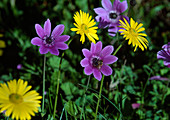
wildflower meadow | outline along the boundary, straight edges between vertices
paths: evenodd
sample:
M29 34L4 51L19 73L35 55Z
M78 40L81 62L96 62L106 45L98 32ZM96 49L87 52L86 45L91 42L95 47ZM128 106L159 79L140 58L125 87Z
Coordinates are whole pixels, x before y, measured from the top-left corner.
M170 57L170 2L167 0L30 0L1 0L0 3L0 120L169 120L170 118Z

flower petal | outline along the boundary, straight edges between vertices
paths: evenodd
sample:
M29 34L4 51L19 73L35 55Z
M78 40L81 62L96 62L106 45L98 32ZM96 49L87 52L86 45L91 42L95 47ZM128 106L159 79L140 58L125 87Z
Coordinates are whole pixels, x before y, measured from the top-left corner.
M38 24L36 24L35 27L37 35L41 38L43 38L45 36L44 31L44 29Z
M92 41L90 50L93 54L95 52L96 46Z
M89 65L89 59L88 58L84 58L83 61L82 59L80 63L82 67L85 67Z
M38 37L34 37L31 41L32 44L34 45L41 46L42 44L42 40Z
M110 66L103 64L101 68L101 72L106 76L108 76L112 74L112 70Z
M69 40L70 36L68 35L64 35L57 37L56 41L59 42L65 42Z
M47 35L49 38L51 31L51 23L49 19L48 18L44 25L44 29L45 35Z
M40 54L44 54L48 53L49 49L45 47L43 46L44 45L40 46L39 50Z
M116 8L119 13L123 13L126 9L127 11L128 5L126 0L122 2L120 2L118 3L117 8Z
M112 8L112 4L110 0L102 0L102 5L106 10L110 11Z
M59 51L60 50L56 49L56 47L53 47L49 49L50 53L57 56L59 55Z
M94 69L93 72L94 77L98 80L100 81L102 77L102 76L101 72L97 69Z
M96 43L95 53L101 52L102 48L102 42L100 41Z
M105 56L103 59L103 63L106 64L111 64L117 61L119 59L117 57L112 55L107 55L109 56Z
M91 66L86 66L84 70L85 74L88 75L92 74L93 72L93 70Z
M56 42L55 45L56 48L59 49L64 50L68 49L68 45L62 42Z
M83 55L87 58L88 58L92 55L91 51L90 51L87 49L82 49Z
M107 14L106 10L100 7L99 8L95 8L94 10L96 14L101 15L99 16L107 15Z
M63 33L64 29L64 25L62 24L58 25L57 25L52 32L52 36L55 38L59 36Z
M113 46L109 45L105 47L101 52L101 57L104 57L111 54L112 53L114 49Z
M118 29L117 25L113 25L111 24L108 29L108 32L110 36L115 36L117 34L118 30Z

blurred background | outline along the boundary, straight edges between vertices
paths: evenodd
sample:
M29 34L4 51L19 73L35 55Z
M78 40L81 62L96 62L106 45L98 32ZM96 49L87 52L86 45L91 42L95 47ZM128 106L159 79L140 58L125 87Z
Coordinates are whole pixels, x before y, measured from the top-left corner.
M80 116L84 92L88 77L84 74L83 69L80 64L80 61L84 58L82 52L82 48L90 49L90 44L87 38L84 44L81 44L80 40L80 36L70 30L73 26L74 21L73 16L75 12L80 10L90 13L94 19L96 15L93 9L98 7L102 7L101 0L20 0L0 0L0 41L4 41L0 46L0 84L10 80L20 78L29 82L30 85L42 95L42 84L43 56L39 52L39 47L35 46L31 44L31 39L37 36L35 29L35 24L39 24L43 26L48 17L52 24L52 29L59 24L64 24L65 26L64 34L70 35L72 40L69 46L69 49L65 51L60 51L60 56L55 56L49 53L47 54L46 71L46 92L45 107L46 111L45 118L50 120L52 115L53 107L54 103L58 72L58 69L60 58L63 52L65 53L61 66L61 76L59 93L60 95L57 110L57 118L61 117L61 113L63 119L78 119ZM143 51L139 49L135 52L133 52L134 48L126 41L123 46L116 55L119 58L117 62L112 65L113 73L110 77L105 77L102 95L103 95L99 109L99 119L114 120L121 118L119 110L123 113L123 119L127 119L168 120L170 113L170 96L169 81L149 80L150 77L155 76L170 78L170 69L163 65L163 60L157 60L157 52L161 50L163 45L168 43L170 36L170 2L167 0L136 0L136 4L133 6L130 5L130 0L127 0L129 7L127 11L124 14L129 16L139 23L143 23L146 30L147 38L149 42L149 46L147 50ZM85 105L85 109L86 119L93 119L94 117L100 83L99 81L91 77ZM124 39L118 33L116 37L112 37L108 35L107 29L98 29L99 40L103 42L103 46L109 45L111 44L116 49ZM136 108L131 107L133 103L139 103L140 107ZM40 112L33 119L41 118ZM3 119L3 114L0 114L0 118ZM70 109L73 105L75 109ZM66 112L62 114L64 108Z

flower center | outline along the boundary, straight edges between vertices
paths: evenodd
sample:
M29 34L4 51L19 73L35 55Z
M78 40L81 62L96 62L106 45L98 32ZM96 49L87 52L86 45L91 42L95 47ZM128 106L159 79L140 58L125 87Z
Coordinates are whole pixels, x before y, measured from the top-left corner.
M133 28L132 29L131 27L129 31L131 35L137 37L138 36L138 32Z
M116 19L118 16L116 12L111 11L109 14L109 18L112 19Z
M12 93L9 97L10 102L15 103L13 104L18 104L23 102L23 97L21 95L14 93Z
M81 28L84 33L88 33L89 31L88 30L88 26L84 24L83 25L82 23Z
M99 58L94 58L93 57L92 62L93 67L99 68L103 65L103 61L98 59Z
M43 43L46 47L50 47L54 45L54 38L51 36L47 37L49 36L45 36L43 39Z

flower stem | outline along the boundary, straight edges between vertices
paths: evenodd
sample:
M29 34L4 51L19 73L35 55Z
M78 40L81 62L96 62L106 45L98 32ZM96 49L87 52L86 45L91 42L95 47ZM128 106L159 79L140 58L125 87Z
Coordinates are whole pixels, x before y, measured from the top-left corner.
M44 56L44 62L43 75L43 95L42 108L42 113L44 117L44 106L45 94L44 95L45 89L45 72L46 58L46 53Z
M86 88L84 94L83 102L83 106L82 109L83 109L81 113L80 119L82 119L82 114L84 111L84 107L86 99L86 93L88 89L89 84L91 75L89 75L89 76ZM85 117L84 118L85 120Z
M123 45L125 41L126 40L124 40L115 51L113 54L115 57L116 54L120 49Z
M96 109L95 120L97 119L98 108L99 106L101 95L103 85L104 77L106 76L103 75L101 82L99 95L98 97L98 101Z

